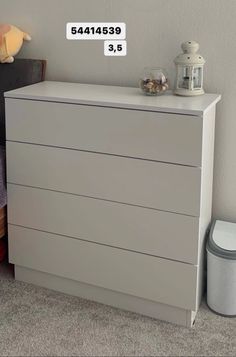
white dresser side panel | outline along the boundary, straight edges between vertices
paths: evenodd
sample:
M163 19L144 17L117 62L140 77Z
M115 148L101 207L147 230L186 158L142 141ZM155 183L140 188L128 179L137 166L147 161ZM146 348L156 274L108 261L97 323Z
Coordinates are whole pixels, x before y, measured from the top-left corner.
M199 266L198 275L198 305L200 305L205 279L204 273L205 273L204 269L206 266L206 252L205 245L209 226L210 226L212 215L212 201L213 179L214 155L215 126L215 106L204 115L204 119L203 142L202 174L201 181L201 204L199 226L199 234L198 257L198 262Z

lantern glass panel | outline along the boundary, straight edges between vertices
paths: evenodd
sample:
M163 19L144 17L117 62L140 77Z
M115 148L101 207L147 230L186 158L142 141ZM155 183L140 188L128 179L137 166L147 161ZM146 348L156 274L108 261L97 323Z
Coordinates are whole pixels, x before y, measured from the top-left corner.
M202 86L202 67L186 66L179 66L178 69L177 84L177 88L187 89L189 90L200 89Z
M192 67L186 66L179 66L178 70L177 87L177 88L190 89L191 89L190 81L191 79Z
M193 85L194 89L200 89L202 86L202 67L194 67L193 70Z

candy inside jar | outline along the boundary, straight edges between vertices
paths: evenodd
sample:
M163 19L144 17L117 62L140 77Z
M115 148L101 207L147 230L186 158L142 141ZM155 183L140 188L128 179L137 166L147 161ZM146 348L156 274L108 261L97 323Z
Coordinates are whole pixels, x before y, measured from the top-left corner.
M142 77L139 82L139 85L143 92L148 95L161 95L166 92L166 91L169 87L169 83L166 72L164 69L160 68L152 68L146 67L144 70Z

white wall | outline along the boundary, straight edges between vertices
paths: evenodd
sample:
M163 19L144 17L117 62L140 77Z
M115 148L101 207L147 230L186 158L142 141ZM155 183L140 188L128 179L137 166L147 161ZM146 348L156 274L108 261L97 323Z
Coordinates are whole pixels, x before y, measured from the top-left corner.
M205 68L205 91L210 92L222 93L223 98L217 109L214 183L213 202L214 217L236 221L236 117L235 113L236 101L236 27L235 23L236 13L236 0L60 0L0 0L0 23L13 23L31 34L33 39L31 43L25 45L18 57L48 59L47 79L88 83L94 83L130 86L137 86L137 81L144 66L152 65L165 67L169 72L172 83L174 72L173 59L180 51L180 43L189 39L197 40L201 44L200 51L207 61ZM115 21L126 22L127 28L128 56L119 58L103 56L103 41L66 41L65 36L65 22L96 22Z

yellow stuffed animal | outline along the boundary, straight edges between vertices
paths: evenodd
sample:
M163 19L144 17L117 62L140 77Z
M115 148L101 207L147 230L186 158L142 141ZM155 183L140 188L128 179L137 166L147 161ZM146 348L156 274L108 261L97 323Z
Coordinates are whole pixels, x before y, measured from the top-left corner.
M31 39L30 35L22 31L16 27L11 25L6 24L2 24L1 26L0 24L0 63L11 63L14 61L14 57L20 50L22 46L24 40L28 41L32 40Z

